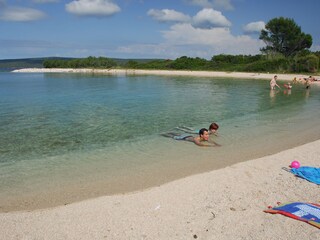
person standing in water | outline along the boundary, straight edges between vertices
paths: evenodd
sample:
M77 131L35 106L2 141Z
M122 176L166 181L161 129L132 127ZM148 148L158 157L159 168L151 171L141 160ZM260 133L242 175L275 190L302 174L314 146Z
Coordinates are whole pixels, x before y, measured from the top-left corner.
M306 89L309 89L311 85L311 76L305 80Z
M277 75L276 75L271 79L270 84L271 91L272 90L276 89L275 88L276 85L279 89L281 89L279 85L276 83L277 77Z

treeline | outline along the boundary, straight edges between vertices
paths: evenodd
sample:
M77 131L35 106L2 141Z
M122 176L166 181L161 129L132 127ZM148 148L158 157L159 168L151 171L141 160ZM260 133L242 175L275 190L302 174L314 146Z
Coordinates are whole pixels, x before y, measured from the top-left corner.
M227 55L223 54L214 56L209 60L198 57L194 58L183 56L174 60L150 60L146 61L132 60L123 61L119 62L109 58L101 57L92 57L77 59L66 60L60 59L48 59L44 61L43 66L46 68L94 68L98 69L113 68L145 69L176 70L188 70L199 71L203 70L210 71L228 71L251 72L270 72L293 73L303 72L306 73L314 73L319 71L320 52L310 52L306 50L301 52L293 57L285 57L281 55L275 56L265 55L261 54L257 55Z
M43 62L43 66L46 68L109 68L116 67L118 64L113 60L109 58L102 57L98 57L98 58L90 56L91 57L85 58L79 58L67 60L61 59L48 59Z

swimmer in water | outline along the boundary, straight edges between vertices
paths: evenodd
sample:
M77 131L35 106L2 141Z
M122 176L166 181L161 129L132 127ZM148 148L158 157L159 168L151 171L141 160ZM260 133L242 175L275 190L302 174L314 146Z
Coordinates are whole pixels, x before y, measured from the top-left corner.
M195 137L191 135L185 134L180 134L169 132L171 133L165 133L161 136L170 137L176 140L182 140L192 142L199 146L208 147L220 146L220 145L214 142L208 142L209 138L209 131L205 128L203 128L199 130L199 136Z
M218 136L217 132L219 128L219 125L217 123L213 122L214 123L211 123L208 129L209 136L210 135L212 134ZM195 130L192 128L184 126L180 126L182 127L176 127L176 129L183 131L187 133L194 134L198 134L200 130Z

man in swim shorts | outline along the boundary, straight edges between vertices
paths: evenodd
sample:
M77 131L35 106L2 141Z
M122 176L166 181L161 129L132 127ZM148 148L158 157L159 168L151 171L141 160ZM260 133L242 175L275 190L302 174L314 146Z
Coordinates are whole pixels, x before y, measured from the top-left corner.
M209 133L207 129L205 128L203 128L199 130L199 136L195 137L191 135L185 134L180 135L176 133L168 133L162 134L162 136L169 137L171 137L176 140L182 140L192 142L199 146L208 147L220 146L220 145L214 142L208 142L209 138Z
M276 89L275 88L276 85L279 89L281 89L279 85L276 83L277 77L277 75L276 75L271 79L270 84L271 91L272 90Z

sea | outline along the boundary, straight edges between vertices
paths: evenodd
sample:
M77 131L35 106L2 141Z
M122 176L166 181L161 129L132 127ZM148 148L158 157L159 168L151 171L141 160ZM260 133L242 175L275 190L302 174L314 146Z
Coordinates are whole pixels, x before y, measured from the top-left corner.
M140 75L115 75L68 73L34 73L0 72L0 212L36 209L68 204L75 202L106 195L122 194L140 191L192 175L210 171L275 153L320 139L320 84L313 84L309 90L302 84L295 84L291 90L284 89L270 90L268 80L201 77ZM184 127L195 129L208 128L211 122L219 123L218 136L211 136L212 140L220 144L220 147L201 147L189 142L176 140L163 136L164 133L183 133L180 129ZM282 86L286 82L277 81ZM285 159L289 163L294 159Z

